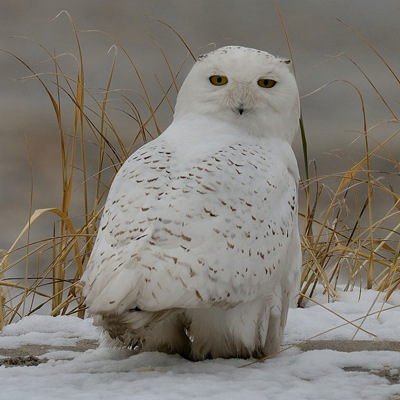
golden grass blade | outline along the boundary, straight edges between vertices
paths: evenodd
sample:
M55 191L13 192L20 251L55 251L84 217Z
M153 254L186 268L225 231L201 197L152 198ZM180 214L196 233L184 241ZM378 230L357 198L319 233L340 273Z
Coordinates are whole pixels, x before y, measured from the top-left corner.
M152 17L148 15L146 15L148 18L153 19L162 24L168 27L180 40L184 45L190 54L194 61L197 61L196 58L190 48L187 44L186 42L178 32L169 25L163 21Z
M2 260L0 264L2 268L8 263L9 254L14 250L16 246L24 235L30 228L30 227L42 214L47 213L53 213L60 217L61 219L66 225L69 231L72 235L76 235L76 233L72 223L67 215L60 210L56 208L48 208L46 209L40 209L35 211L30 218L29 221L19 235L5 255ZM79 254L79 249L77 245L73 247L75 247L76 253L76 261L78 265L78 268L82 274L83 272L83 267L80 261Z
M393 70L385 60L375 48L361 35L354 29L347 24L345 23L341 20L337 18L338 21L345 26L360 38L375 54L379 57L386 67L397 81L400 85L400 80L394 72Z

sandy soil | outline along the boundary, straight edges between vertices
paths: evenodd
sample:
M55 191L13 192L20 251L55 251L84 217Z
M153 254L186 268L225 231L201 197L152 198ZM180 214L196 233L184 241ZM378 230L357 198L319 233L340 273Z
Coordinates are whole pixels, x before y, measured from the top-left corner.
M14 349L6 349L0 348L0 365L12 366L23 365L36 365L42 362L46 362L46 358L37 358L51 351L56 351L60 350L67 351L83 352L90 349L94 349L98 347L98 341L94 340L79 340L76 346L59 346L37 345L24 345ZM400 352L400 342L390 341L382 341L378 342L366 341L336 340L315 340L301 343L297 345L302 351L307 351L327 349L344 352L375 351L396 351ZM399 375L395 376L391 375L392 384L400 381Z
M37 345L23 345L14 349L6 349L0 348L0 357L5 357L0 359L0 366L5 365L6 367L19 366L28 366L37 365L44 362L48 362L46 358L39 359L38 357L51 351L59 351L57 350L67 351L84 352L87 350L97 348L99 343L95 340L88 340L84 339L77 342L76 346L59 346Z

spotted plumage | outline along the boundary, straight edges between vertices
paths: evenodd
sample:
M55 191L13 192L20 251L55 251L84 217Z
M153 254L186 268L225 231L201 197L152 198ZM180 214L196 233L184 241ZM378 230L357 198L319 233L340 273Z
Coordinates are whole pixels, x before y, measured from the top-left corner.
M87 303L96 324L103 327L114 342L137 350L176 352L195 360L213 357L259 357L277 351L282 338L289 304L297 294L301 260L297 216L298 168L290 145L297 128L299 112L297 87L285 61L261 51L239 47L225 47L200 58L186 79L179 94L173 123L160 137L140 148L124 163L112 184L88 267L82 279ZM226 79L211 80L212 75Z

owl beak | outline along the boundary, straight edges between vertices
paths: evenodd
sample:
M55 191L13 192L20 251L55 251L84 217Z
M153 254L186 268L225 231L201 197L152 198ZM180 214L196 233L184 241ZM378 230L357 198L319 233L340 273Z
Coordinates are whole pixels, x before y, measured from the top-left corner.
M243 103L240 103L237 109L237 110L241 116L243 114L245 110L244 105Z

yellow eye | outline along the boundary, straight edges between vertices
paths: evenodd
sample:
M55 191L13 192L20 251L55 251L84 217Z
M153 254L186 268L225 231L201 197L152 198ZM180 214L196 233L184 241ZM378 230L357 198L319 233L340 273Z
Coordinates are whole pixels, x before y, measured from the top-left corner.
M216 86L220 86L225 85L228 81L227 77L218 75L214 75L209 78L209 79L212 84Z
M258 83L258 85L264 88L270 88L274 87L277 82L271 79L259 79L257 83Z

